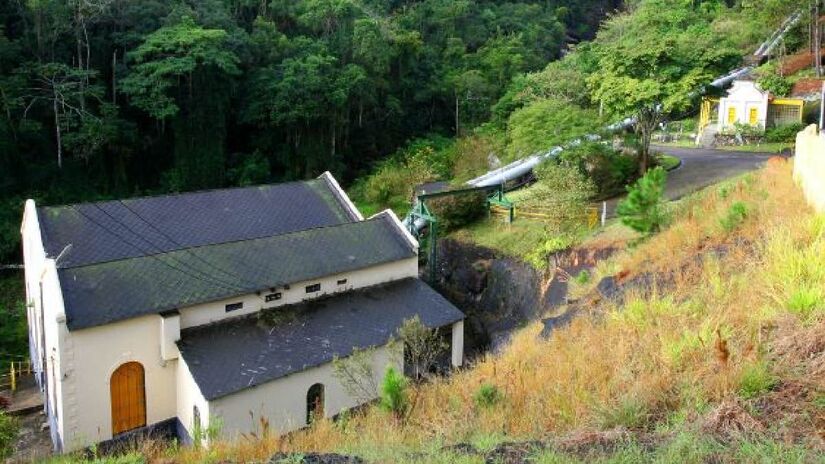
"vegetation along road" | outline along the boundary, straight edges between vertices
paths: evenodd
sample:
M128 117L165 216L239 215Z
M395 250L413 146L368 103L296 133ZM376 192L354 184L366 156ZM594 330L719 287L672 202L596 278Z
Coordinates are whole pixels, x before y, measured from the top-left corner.
M682 161L679 167L668 173L665 195L668 199L673 200L679 199L689 194L728 178L759 169L773 154L767 153L741 152L725 150L697 148L685 148L661 146L654 146L655 150L665 154L677 157ZM608 215L614 217L616 206L621 198L615 198L608 201Z

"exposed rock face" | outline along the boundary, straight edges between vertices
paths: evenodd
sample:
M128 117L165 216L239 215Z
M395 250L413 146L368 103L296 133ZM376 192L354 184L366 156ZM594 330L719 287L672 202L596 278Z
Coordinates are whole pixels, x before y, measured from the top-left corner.
M468 316L465 325L465 348L468 354L480 353L491 349L495 351L505 344L514 330L540 318L549 310L567 304L568 279L585 270L591 270L599 260L607 258L615 249L605 248L593 250L577 249L563 251L549 257L546 272L540 272L525 262L509 257L501 257L493 250L475 245L443 238L439 243L438 280L435 287ZM572 312L545 320L546 332L570 322L576 314Z
M436 288L467 315L465 323L465 348L469 354L482 352L490 348L495 349L505 342L513 330L539 317L542 311L541 298L541 275L528 264L514 259L497 257L493 250L453 240L446 239L439 241L438 280L435 284Z

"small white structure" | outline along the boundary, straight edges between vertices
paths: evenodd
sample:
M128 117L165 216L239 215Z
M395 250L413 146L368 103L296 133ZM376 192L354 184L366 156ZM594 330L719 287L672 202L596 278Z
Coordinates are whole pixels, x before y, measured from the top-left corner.
M733 128L735 124L748 125L765 129L767 122L770 96L768 92L761 90L754 81L746 80L735 80L727 95L719 100L718 117L720 129Z
M317 179L303 182L44 208L27 201L22 228L31 357L42 393L56 451L69 451L154 430L175 434L187 443L200 436L202 431L218 424L224 438L255 431L264 418L275 431L285 432L306 426L315 414L331 417L364 401L351 397L333 375L332 360L372 346L372 368L377 383L389 363L403 369L403 359L393 355L388 343L404 320L417 316L429 327L444 327L452 340L452 364L463 362L463 314L418 278L418 245L390 210L365 220L328 172Z

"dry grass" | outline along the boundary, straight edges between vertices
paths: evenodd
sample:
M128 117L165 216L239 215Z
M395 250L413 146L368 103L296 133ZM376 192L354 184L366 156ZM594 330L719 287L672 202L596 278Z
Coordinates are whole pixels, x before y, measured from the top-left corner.
M453 376L421 385L411 395L416 401L407 421L402 424L375 407L339 423L321 422L310 429L281 438L274 437L215 444L208 450L183 450L173 456L177 462L229 459L246 462L264 459L276 451L347 451L377 462L390 462L406 451L429 452L448 444L463 442L545 439L574 431L647 430L705 424L723 431L770 434L770 423L763 429L759 418L742 413L739 398L761 398L779 382L803 382L811 392L804 398L821 398L825 365L822 343L825 303L819 290L825 289L825 222L813 214L792 182L789 165L773 163L765 170L707 190L678 204L674 225L643 244L600 265L601 274L623 271L630 276L650 272L673 272L673 284L644 296L629 296L621 308L602 303L591 311L598 317L576 319L568 328L556 331L551 340L539 339L539 323L523 329L501 355L486 357ZM502 394L500 402L482 409L472 399L482 384L494 384ZM737 202L746 204L748 214L732 227L722 225L732 206ZM817 423L813 420L801 436L815 444Z

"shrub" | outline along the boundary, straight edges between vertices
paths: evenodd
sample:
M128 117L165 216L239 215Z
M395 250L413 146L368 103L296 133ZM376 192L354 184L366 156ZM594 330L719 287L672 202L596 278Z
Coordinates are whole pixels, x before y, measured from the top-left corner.
M6 413L0 412L0 459L3 459L9 456L13 450L15 441L16 441L19 430L19 425L14 417L7 415Z
M488 383L483 383L474 396L474 401L477 406L481 408L488 408L498 403L501 399L502 395L496 386Z
M596 193L596 188L592 181L584 175L575 167L550 162L537 169L536 174L538 178L538 183L529 190L529 194L520 204L529 208L540 208L547 221L555 224L559 224L570 219L578 219L578 215L583 214L585 208Z
M804 129L804 125L800 123L791 124L767 129L765 134L767 142L775 143L790 142L794 142L796 138L797 133Z
M617 213L621 219L622 223L636 231L646 235L658 232L664 223L666 218L662 202L667 175L664 169L657 167L649 171L632 186L627 188L628 194L627 198L618 204Z
M776 385L777 380L770 371L765 361L747 365L742 372L739 379L739 395L744 399L750 399L755 397L772 389Z
M399 417L404 413L407 407L407 379L391 365L387 367L380 389L380 407L385 410L394 414Z
M588 271L584 270L583 270L577 275L576 275L574 279L576 283L580 284L578 285L583 285L587 284L590 280L590 275Z
M793 83L787 78L783 76L779 76L778 74L768 74L761 77L758 82L759 85L762 89L770 92L776 96L787 96L791 91L793 87Z
M412 377L417 380L425 376L436 363L438 357L449 347L441 336L439 330L426 327L417 315L411 318L406 319L398 330L398 338L403 343L405 363L412 369Z
M822 289L811 285L802 285L789 295L787 306L790 311L798 315L804 320L809 320L815 314L817 309L821 309L825 301L825 296Z
M610 146L600 142L584 142L576 146L568 148L561 153L560 158L563 164L574 166L581 172L591 179L597 190L596 193L599 198L607 198L624 191L626 185L637 177L638 167L637 162L633 157L624 155Z
M467 225L485 216L487 211L486 206L486 197L484 193L474 193L470 194L466 194L443 197L434 199L427 202L430 209L437 219L438 223L439 233L447 232Z
M724 217L720 220L720 224L725 232L729 233L738 228L745 220L748 214L748 208L746 204L742 202L734 202L728 209Z

